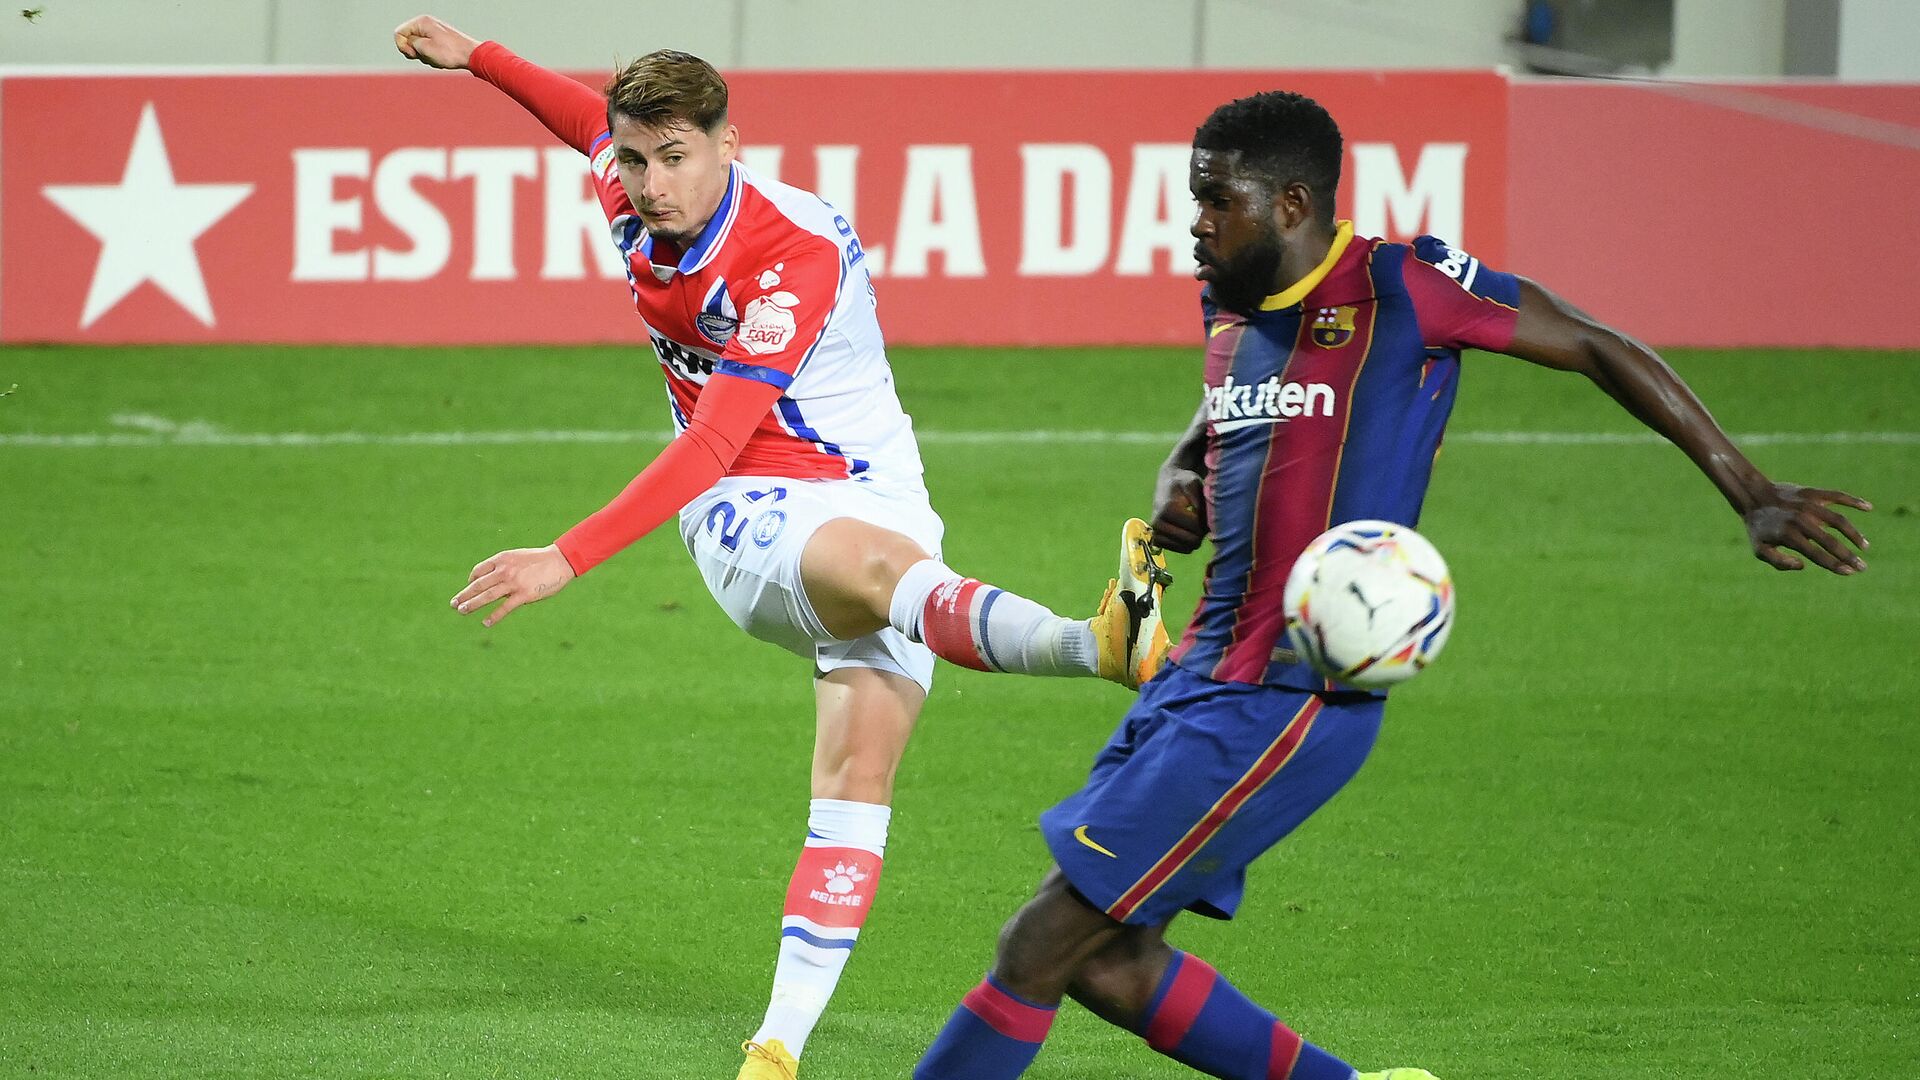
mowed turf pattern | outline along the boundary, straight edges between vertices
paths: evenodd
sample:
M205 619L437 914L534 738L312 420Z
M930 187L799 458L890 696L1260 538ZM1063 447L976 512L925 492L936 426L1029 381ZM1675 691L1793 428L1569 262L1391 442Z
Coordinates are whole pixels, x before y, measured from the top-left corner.
M473 563L501 548L544 543L620 489L657 443L386 444L387 433L663 430L667 415L653 361L641 349L14 349L1 353L0 508L0 1071L6 1077L295 1077L730 1078L765 1003L784 888L803 833L813 706L806 661L743 636L713 606L670 529L489 632L446 608ZM1756 444L1751 454L1777 478L1840 487L1874 499L1868 574L1773 573L1750 556L1739 522L1681 454L1666 445L1486 442L1485 432L1633 433L1637 425L1583 380L1474 355L1421 527L1449 558L1460 591L1459 625L1439 666L1396 694L1374 756L1350 788L1255 868L1239 921L1181 920L1173 935L1317 1042L1367 1068L1420 1064L1446 1080L1896 1076L1920 1067L1920 723L1919 355L1739 352L1673 356L1730 431L1910 433L1901 438ZM944 666L905 762L878 908L803 1066L806 1080L901 1078L990 960L995 934L1048 866L1034 816L1075 786L1130 699L1110 684L981 675ZM1111 571L1119 521L1144 511L1164 442L977 433L1176 431L1191 414L1200 379L1195 351L898 351L896 378L919 428L950 564L1071 613L1088 613ZM1191 1075L1069 1005L1031 1075L1039 1080ZM149 431L199 423L198 432L365 432L367 445L31 446L18 435ZM1190 612L1203 563L1174 558L1173 622Z

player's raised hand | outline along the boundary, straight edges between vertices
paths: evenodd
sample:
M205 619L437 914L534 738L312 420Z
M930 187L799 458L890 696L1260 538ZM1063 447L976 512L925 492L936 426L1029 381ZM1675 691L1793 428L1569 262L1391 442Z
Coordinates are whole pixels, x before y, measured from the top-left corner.
M1778 570L1800 570L1807 561L1836 574L1851 575L1867 568L1854 548L1865 551L1869 544L1847 517L1831 507L1838 504L1862 511L1872 511L1870 502L1837 490L1814 489L1788 483L1775 483L1758 504L1743 515L1756 556Z
M501 552L476 565L470 575L469 584L449 602L462 615L479 611L499 600L499 604L482 622L488 628L498 623L519 606L546 598L556 593L576 576L570 564L555 545L545 547L516 549Z
M1195 551L1207 533L1203 478L1197 473L1187 469L1170 466L1162 469L1157 480L1151 526L1155 544L1169 551L1183 554Z
M442 69L466 69L472 52L481 42L434 16L422 14L404 23L394 31L395 46L402 55L431 67Z

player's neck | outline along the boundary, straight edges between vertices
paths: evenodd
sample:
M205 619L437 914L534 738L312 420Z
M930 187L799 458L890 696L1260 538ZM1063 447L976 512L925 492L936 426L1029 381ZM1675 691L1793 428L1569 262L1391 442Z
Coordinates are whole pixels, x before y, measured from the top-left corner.
M1315 223L1302 226L1301 230L1283 250L1269 295L1277 295L1283 293L1315 271L1325 260L1336 238L1336 230L1332 225Z

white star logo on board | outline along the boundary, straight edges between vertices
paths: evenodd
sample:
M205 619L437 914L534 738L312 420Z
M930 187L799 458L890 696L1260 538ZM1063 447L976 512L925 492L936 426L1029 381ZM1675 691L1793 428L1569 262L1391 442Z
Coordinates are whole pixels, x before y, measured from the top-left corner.
M177 184L175 180L152 102L144 107L119 184L47 185L42 193L101 242L101 249L81 315L81 329L88 328L144 282L151 282L206 326L213 326L215 319L195 248L196 239L252 194L253 184Z

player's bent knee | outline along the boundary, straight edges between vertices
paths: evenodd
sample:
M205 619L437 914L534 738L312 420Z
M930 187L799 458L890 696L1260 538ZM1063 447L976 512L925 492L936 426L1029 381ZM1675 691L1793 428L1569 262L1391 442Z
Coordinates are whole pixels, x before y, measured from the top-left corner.
M1064 878L1056 872L1043 883L1038 893L1003 927L996 956L995 975L1015 990L1039 1000L1056 1000L1065 993L1088 958L1109 943L1124 927L1074 898Z
M916 541L901 533L855 518L836 518L820 526L802 553L802 580L808 599L827 629L841 640L851 640L888 625L893 591L906 569L930 557Z
M1024 909L1003 926L998 942L993 970L995 977L1015 992L1034 1000L1046 999L1049 987L1063 989L1072 977L1063 957L1047 947L1044 935L1034 933L1029 923L1023 922Z
M884 613L901 578L911 567L931 557L918 543L903 534L886 530L877 530L878 535L871 537L866 551L864 571L865 583L879 610Z
M1132 1027L1147 1009L1172 957L1172 949L1166 945L1157 928L1130 927L1079 965L1067 990L1070 996L1107 1021L1123 1027Z
M832 569L822 568L824 577L851 589L863 591L878 590L890 596L891 590L908 568L930 557L916 541L904 534L856 518L839 518L825 523L809 543L806 556L821 556L811 561L817 564L833 563Z

